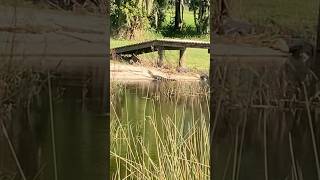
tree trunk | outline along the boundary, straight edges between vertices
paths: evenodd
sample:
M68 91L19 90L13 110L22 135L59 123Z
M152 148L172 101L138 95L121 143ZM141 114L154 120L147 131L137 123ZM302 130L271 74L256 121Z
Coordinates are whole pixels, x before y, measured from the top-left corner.
M177 30L181 30L182 26L182 22L181 9L181 1L183 0L175 0L175 27Z
M229 17L230 15L230 6L231 0L215 0L214 17L214 23L213 21L214 28L214 32L219 32L222 24L223 16L225 16Z
M197 32L203 34L204 34L208 33L209 29L209 24L210 6L209 7L210 3L209 0L201 0L198 6L197 7L193 9L194 16L194 20Z

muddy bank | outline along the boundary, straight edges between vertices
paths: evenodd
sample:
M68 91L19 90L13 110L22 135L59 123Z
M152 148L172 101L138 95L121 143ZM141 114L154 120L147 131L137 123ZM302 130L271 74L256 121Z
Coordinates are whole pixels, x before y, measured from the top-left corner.
M110 77L111 81L150 81L156 79L153 77L158 76L162 77L165 79L180 81L199 81L200 79L200 74L195 73L191 72L185 73L179 73L172 71L168 71L161 69L153 67L146 67L139 65L132 65L118 62L114 61L111 61L110 66Z

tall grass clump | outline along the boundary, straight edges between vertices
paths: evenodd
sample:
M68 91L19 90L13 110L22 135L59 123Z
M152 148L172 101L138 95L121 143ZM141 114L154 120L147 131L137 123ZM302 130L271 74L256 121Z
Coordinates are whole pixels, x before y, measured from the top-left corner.
M118 116L115 103L115 99L112 100L111 105L111 160L115 170L112 170L112 179L205 179L209 179L209 158L209 142L208 107L203 107L202 103L198 103L194 100L179 106L179 94L170 100L172 113L166 113L164 109L166 105L162 105L158 103L167 97L163 96L162 99L155 98L156 94L151 95L150 86L143 104L138 104L144 113L140 117L138 124L131 122L130 118L133 114L127 110L128 104L126 94L124 97L123 107L126 114L125 118ZM128 93L127 87L123 86L122 91ZM188 121L184 120L186 116L190 116ZM161 88L161 92L165 92L165 88ZM209 106L207 101L204 106Z
M27 179L28 172L22 169L21 150L19 150L22 140L21 136L24 136L26 141L29 134L25 132L31 132L31 124L34 123L32 117L32 103L38 98L43 85L42 83L43 79L40 74L33 71L21 65L19 65L12 61L7 62L3 58L0 67L0 142L1 146L0 163L0 169L4 170L0 173L0 179L13 179L18 176L22 179ZM30 143L30 147L34 144Z
M263 63L259 62L255 63L217 63L212 74L212 85L211 92L215 95L211 95L211 103L213 121L212 128L213 140L214 148L213 161L216 165L214 169L216 173L215 177L219 179L242 179L247 171L254 165L255 171L250 172L250 176L259 179L278 179L285 174L288 177L283 179L304 179L296 177L310 177L305 179L311 179L320 178L319 139L319 117L317 113L320 104L319 87L319 77L307 67L302 64L295 65L293 59L282 63ZM248 158L248 152L250 152L250 158ZM288 169L282 167L289 167Z

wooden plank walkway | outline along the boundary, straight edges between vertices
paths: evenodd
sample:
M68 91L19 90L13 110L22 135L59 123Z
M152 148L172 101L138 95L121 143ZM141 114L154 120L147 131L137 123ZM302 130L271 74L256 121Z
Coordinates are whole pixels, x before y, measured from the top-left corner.
M157 51L161 49L164 50L178 50L188 48L199 48L208 49L210 48L210 44L209 42L197 41L187 40L167 39L158 39L160 40L155 40L147 41L135 44L119 47L112 49L116 54L133 54L137 55L141 54L146 53Z
M158 66L163 66L164 51L167 50L178 50L180 51L179 62L179 67L182 67L184 63L184 57L186 49L187 48L195 48L208 49L210 48L210 44L209 42L199 41L188 40L172 39L161 39L157 40L153 40L139 43L125 46L112 49L111 52L116 54L120 56L125 55L130 55L134 56L146 53L154 52L156 51L159 53Z
M153 40L124 46L115 48L110 51L120 56L126 55L130 55L134 56L146 53L155 52L157 51L159 54L158 65L162 67L163 61L164 50L180 50L179 64L180 68L184 63L184 56L186 48L193 48L208 49L208 53L210 53L210 42L188 40L172 39L160 39L158 40ZM232 58L277 58L281 59L285 58L289 56L289 54L276 50L266 47L257 47L249 45L239 44L238 45L234 44L215 44L214 48L213 56L219 58L227 57Z

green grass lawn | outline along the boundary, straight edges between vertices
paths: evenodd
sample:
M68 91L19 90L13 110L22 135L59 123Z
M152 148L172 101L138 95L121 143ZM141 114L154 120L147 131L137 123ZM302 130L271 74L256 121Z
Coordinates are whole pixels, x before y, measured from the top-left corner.
M203 71L207 71L209 68L209 60L210 56L207 49L193 49L189 48L191 49L187 49L185 57L185 64L188 68L195 69ZM178 64L179 51L166 51L165 54L165 58L164 63L170 65L177 66ZM111 39L111 48L119 47L122 46L135 43L138 41L119 40L115 39ZM142 59L144 59L156 62L157 58L158 58L158 54L155 52L156 53L151 53L140 55Z
M187 26L195 27L194 20L194 16L193 11L189 11L187 7L186 7L184 11L183 18L184 24ZM174 20L175 13L174 10L170 10L172 11L168 11L166 15L165 24L166 25L170 24L171 23L169 22Z
M248 20L255 24L264 25L270 24L270 20L274 21L278 25L282 27L288 28L293 31L302 36L306 35L311 34L315 35L317 22L318 14L319 1L313 0L250 0L243 0L241 1L234 1L233 7L234 7L232 12L233 16Z
M186 10L184 12L184 21L185 25L195 27L194 20L194 15L192 11Z

